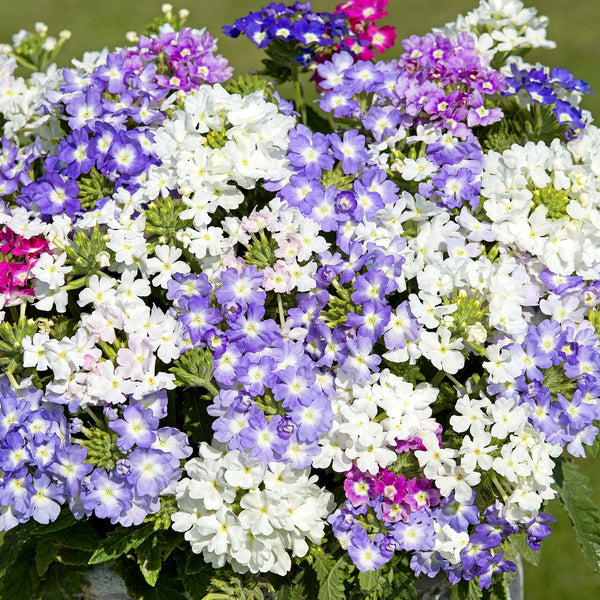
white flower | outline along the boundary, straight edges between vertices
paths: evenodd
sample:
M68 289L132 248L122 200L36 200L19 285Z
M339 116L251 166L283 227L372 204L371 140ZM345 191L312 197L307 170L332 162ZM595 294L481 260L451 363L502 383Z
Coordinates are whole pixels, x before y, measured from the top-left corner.
M155 248L155 256L147 261L147 266L149 274L157 274L152 281L153 285L166 289L168 281L177 273L189 273L191 269L188 263L176 260L182 255L182 251L178 248L166 245L160 245Z

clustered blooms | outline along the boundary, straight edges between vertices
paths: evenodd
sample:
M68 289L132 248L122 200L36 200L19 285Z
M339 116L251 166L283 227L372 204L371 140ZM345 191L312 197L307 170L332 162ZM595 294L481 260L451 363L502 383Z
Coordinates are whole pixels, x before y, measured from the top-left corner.
M227 35L234 37L244 34L261 49L274 42L292 45L295 59L304 67L314 61L321 62L344 47L359 59L368 60L374 56L376 51L380 53L393 46L396 35L395 28L391 26L378 27L377 22L387 15L386 9L388 0L350 0L337 5L333 13L311 11L311 2L297 2L290 6L272 3L257 12L251 12L247 16L237 19L234 24L223 28Z
M546 38L548 21L547 17L537 15L537 9L533 7L525 7L521 0L480 0L479 6L464 16L460 15L456 21L433 31L452 37L461 32L474 33L478 48L487 55L490 60L495 60L499 65L505 63L509 57L512 61L525 51L534 48L556 48L556 43Z
M313 12L310 2L296 2L290 6L274 3L270 4L259 11L251 12L246 16L237 19L232 26L223 26L224 33L232 37L237 37L242 34L246 35L250 40L260 48L264 48L273 42L294 44L295 59L302 65L307 65L314 59L319 49L339 45L343 39L350 39L350 31L346 23L346 18L343 13L335 14L323 12Z
M51 70L28 81L14 79L12 56L0 62L0 110L7 125L0 156L0 291L1 295L0 364L8 374L0 383L0 530L31 520L54 521L64 503L78 519L94 516L124 527L166 520L212 567L284 575L331 531L361 572L384 568L398 552L407 553L414 576L445 574L452 583L477 578L482 589L491 586L493 575L516 570L504 551L520 533L534 550L551 531L544 504L555 496L554 463L564 450L581 457L597 437L600 298L600 131L577 105L588 85L562 70L546 71L514 57L525 47L545 46L545 22L518 2L483 1L479 9L442 32L407 39L399 60L369 62L369 46L385 48L374 23L385 15L385 1L352 0L338 6L336 15L313 13L309 4L271 5L236 21L228 34L244 33L260 46L291 41L305 62L325 48L317 68L322 108L332 118L333 132L315 131L293 109L268 86L249 78L226 82L231 72L209 33L164 25L129 48L92 54L57 74ZM516 142L501 108L510 103L529 116L542 104L542 136ZM344 51L351 30L359 46Z
M361 60L371 60L375 55L375 51L381 53L394 46L396 35L395 27L387 25L380 26L376 23L388 15L386 10L389 0L346 0L336 6L335 13L342 13L348 18L349 30L355 35L343 40L344 45Z
M433 123L461 138L467 138L472 127L489 125L503 118L500 108L486 108L485 97L503 90L505 86L503 77L487 65L485 60L477 51L473 37L461 32L456 40L439 35L413 36L403 42L405 52L396 63L353 62L349 55L342 53L334 56L332 61L319 66L318 73L323 80L320 84L326 92L320 102L321 108L337 117L350 116L364 120L366 128L377 132L376 139L399 124L416 126L426 123ZM374 95L369 113L361 95Z
M0 468L2 475L0 486L0 529L4 531L33 519L39 523L46 524L57 519L62 504L76 499L80 491L82 479L92 470L92 465L85 462L87 450L76 443L72 436L76 431L76 424L68 421L61 407L46 401L43 391L31 386L14 391L5 376L0 381Z
M188 28L183 28L178 31L163 31L157 36L141 36L135 48L125 49L124 64L135 72L141 72L146 64L150 63L155 70L154 80L159 86L171 89L189 91L205 83L223 82L231 77L233 70L221 55L215 55L216 44L212 36L207 31L199 31ZM112 64L107 60L107 66L118 66Z
M519 70L517 64L513 63L511 67L511 76L506 81L508 89L503 94L507 96L516 95L526 104L537 104L551 107L559 123L566 125L569 139L578 136L586 125L582 110L578 106L582 94L591 93L589 84L582 80L575 80L573 75L565 69L555 68L551 70L544 68L532 68L528 70Z
M291 557L304 557L309 550L307 540L317 545L324 535L325 518L331 511L333 495L316 484L317 477L306 471L252 457L241 451L224 451L222 447L203 443L200 448L200 457L189 460L185 467L188 477L179 482L177 492L179 510L173 517L173 528L177 531L185 532L185 539L189 541L194 552L203 554L204 559L215 567L222 567L227 560L237 572L272 572L283 576L291 569Z
M28 284L32 269L38 261L41 255L46 253L48 249L48 242L41 237L35 236L28 238L15 233L10 229L5 227L0 230L0 276L0 293L4 296L3 300L5 305L11 305L19 302L20 295L34 295L34 290Z

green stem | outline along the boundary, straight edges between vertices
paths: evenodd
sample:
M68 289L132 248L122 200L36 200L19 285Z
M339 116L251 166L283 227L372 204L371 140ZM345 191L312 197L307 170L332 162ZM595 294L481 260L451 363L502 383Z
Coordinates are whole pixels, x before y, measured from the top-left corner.
M204 387L214 396L216 396L219 394L219 390L211 383L207 380L206 379L203 383Z
M292 71L296 101L296 109L300 112L302 124L307 125L307 115L306 106L304 100L304 96L302 88L299 77L299 73L297 61L293 60L292 65Z
M85 411L91 416L93 420L99 428L103 429L103 425L97 417L93 412L90 407L85 407Z
M282 329L284 329L285 325L285 319L283 305L281 294L277 294L277 299L279 316Z

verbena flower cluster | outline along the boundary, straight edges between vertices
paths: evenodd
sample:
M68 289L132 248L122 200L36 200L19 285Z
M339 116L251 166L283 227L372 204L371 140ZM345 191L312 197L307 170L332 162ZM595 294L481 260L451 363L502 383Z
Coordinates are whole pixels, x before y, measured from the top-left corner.
M589 86L565 70L524 63L523 50L548 46L544 20L518 2L483 1L477 10L440 30L405 40L395 60L369 61L393 42L393 31L375 24L386 15L386 1L349 0L330 13L313 13L309 3L271 4L225 29L267 49L271 75L295 82L295 104L281 98L271 83L252 76L236 78L208 32L184 27L166 6L163 21L143 36L130 35L132 46L90 54L59 72L53 65L27 79L15 78L19 40L0 56L0 112L4 125L0 157L0 513L0 530L56 521L62 509L92 525L126 542L114 557L103 544L91 561L135 558L147 583L157 585L153 561L173 561L168 570L193 576L203 571L188 554L200 554L216 574L207 590L232 594L234 581L280 589L282 575L345 578L360 594L376 590L359 572L377 571L387 583L445 574L452 585L468 580L485 589L516 571L516 552L537 548L550 531L546 503L560 493L568 456L583 458L598 436L600 373L600 133L579 103ZM297 61L314 69L320 96L311 112L304 105ZM20 35L32 49L47 32Z

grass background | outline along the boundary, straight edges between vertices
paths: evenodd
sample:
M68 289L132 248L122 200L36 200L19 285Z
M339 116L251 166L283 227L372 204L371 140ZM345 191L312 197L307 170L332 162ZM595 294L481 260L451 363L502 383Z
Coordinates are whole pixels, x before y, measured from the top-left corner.
M70 57L79 57L84 51L123 45L125 31L140 31L160 12L161 0L103 0L99 2L85 2L81 0L0 0L0 42L10 42L11 35L22 28L30 29L35 21L42 21L49 25L51 33L55 34L61 29L70 29L73 35L58 61L65 65ZM557 50L537 51L529 57L548 65L568 68L579 78L585 78L599 94L585 98L584 106L600 117L600 78L598 38L598 24L600 20L600 0L539 0L535 5L540 13L550 17L549 38L557 42ZM525 600L593 600L600 599L600 576L594 574L584 561L574 540L567 517L557 503L552 503L548 510L558 518L553 535L543 544L541 564L536 568L526 565L525 580ZM187 4L175 4L175 9L186 7L190 10L189 26L205 27L219 39L219 49L240 74L260 64L261 53L246 39L233 40L220 34L220 25L231 23L236 17L258 8L264 3L254 0L188 0ZM476 6L476 0L392 0L389 9L390 15L386 22L395 25L400 39L412 34L425 34L431 27L439 26ZM600 475L596 474L598 461L585 461L581 467L591 478L595 496L600 500ZM312 4L316 10L331 10L336 1L317 0ZM533 6L531 0L525 0L528 6Z

